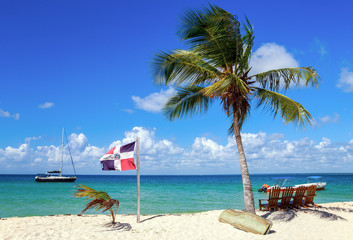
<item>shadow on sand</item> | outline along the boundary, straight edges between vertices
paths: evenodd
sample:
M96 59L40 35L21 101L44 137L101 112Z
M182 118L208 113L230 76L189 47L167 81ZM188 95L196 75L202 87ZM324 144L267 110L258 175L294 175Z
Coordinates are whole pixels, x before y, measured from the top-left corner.
M114 224L110 222L110 223L103 224L104 227L108 227L110 228L105 231L129 231L133 228L132 227L129 223L122 223L118 222L114 223ZM149 220L159 217L166 216L164 215L156 215L145 219L139 222L142 223Z
M130 224L128 223L123 223L117 222L115 223L110 223L104 224L105 227L109 227L111 228L105 231L130 231L132 228Z
M293 219L298 216L298 212L302 212L312 214L319 217L319 218L323 218L332 221L342 220L343 221L347 221L346 219L332 212L348 212L352 213L353 211L352 209L336 207L313 207L315 208L310 208L292 209L285 211L279 211L267 212L261 216L267 219L268 218L271 220L279 220L287 222L291 221Z
M164 215L160 215L162 214L154 216L153 216L146 219L140 221L140 223L153 219L159 217L166 216Z

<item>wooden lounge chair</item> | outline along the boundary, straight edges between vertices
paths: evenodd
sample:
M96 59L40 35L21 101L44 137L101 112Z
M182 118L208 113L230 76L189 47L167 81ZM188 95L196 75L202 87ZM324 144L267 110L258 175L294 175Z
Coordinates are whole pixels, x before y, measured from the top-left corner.
M305 197L305 193L307 189L307 187L303 186L299 186L301 187L296 188L295 195L294 195L292 203L291 204L290 203L291 207L298 208L304 205L303 201L304 197Z
M281 188L277 187L272 187L270 190L268 197L268 199L259 199L259 207L260 211L264 208L267 210L271 211L274 209L278 209L278 203L279 197L281 190ZM268 204L262 204L261 201L264 200L268 201Z
M287 187L282 191L282 195L280 199L281 201L280 200L280 204L279 206L280 210L287 210L287 209L290 205L290 201L292 197L294 192L294 188L292 187Z
M314 198L317 195L315 194L317 186L316 185L312 185L307 188L307 193L305 197L304 198L304 202L303 206L306 207L314 207L312 206L321 207L313 202Z

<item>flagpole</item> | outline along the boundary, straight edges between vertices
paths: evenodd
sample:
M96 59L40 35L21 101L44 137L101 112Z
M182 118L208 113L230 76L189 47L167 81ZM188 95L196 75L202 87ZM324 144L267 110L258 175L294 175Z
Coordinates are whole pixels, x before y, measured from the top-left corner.
M137 223L140 223L140 161L139 156L140 158L139 149L139 137L137 137L136 142L136 151L137 169Z

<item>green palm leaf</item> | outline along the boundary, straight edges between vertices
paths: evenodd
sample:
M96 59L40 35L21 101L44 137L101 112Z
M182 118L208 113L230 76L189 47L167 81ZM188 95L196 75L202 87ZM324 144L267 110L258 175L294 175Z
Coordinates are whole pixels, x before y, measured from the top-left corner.
M241 58L236 65L237 71L234 71L240 75L244 75L249 69L249 63L251 55L252 48L254 43L253 27L250 22L250 21L247 17L246 19L246 23L243 24L244 34L242 38L243 46L244 50L243 54Z
M309 112L299 103L279 93L264 89L255 87L254 97L258 100L257 107L263 106L265 110L269 110L276 116L278 112L280 112L281 118L284 119L286 124L290 122L297 122L303 127L307 124L311 124L310 120L312 118Z
M205 87L202 91L206 96L214 97L215 96L222 97L223 94L228 94L226 93L231 92L235 91L238 92L242 95L246 95L249 93L249 89L247 87L246 83L236 75L232 74L226 74L226 76L225 77L209 86Z
M209 105L212 101L212 99L203 95L202 90L205 88L201 87L190 86L188 87L181 87L177 89L176 95L170 98L163 109L163 113L171 120L175 120L176 118L180 118L185 115L191 116L195 113L202 113L207 111Z
M259 82L262 88L265 88L274 91L278 91L282 89L284 90L288 89L291 85L298 86L302 85L307 86L311 85L312 86L318 87L318 83L319 77L315 69L311 67L300 67L296 68L289 68L277 69L268 71L261 73L256 74L250 77L255 77L257 82Z
M215 79L219 78L221 74L218 69L209 64L208 62L201 58L199 54L194 51L177 50L170 53L161 52L155 56L154 60L152 64L153 69L153 73L155 76L155 82L159 84L165 84L163 85L174 84L185 84L185 82L194 85L201 83L207 82L211 82Z
M78 185L78 189L77 190L74 194L75 197L87 197L88 199L93 198L102 199L106 200L110 199L110 196L105 192L101 191L97 191L84 185Z
M238 47L241 45L241 37L239 28L240 24L237 19L237 17L222 9L211 4L209 9L207 8L200 10L190 10L185 13L179 33L182 39L187 41L193 49L204 55L203 57L207 59L215 66L225 68L228 72L232 71L231 66L242 54L243 49Z

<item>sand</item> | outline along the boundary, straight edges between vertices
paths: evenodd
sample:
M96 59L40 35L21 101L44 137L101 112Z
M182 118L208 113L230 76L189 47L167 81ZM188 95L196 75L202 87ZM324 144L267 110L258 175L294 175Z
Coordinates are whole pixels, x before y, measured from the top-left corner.
M117 221L121 223L111 227L111 217L108 215L65 215L34 217L16 217L0 219L0 240L15 239L48 239L52 240L59 239L93 239L97 240L102 239L122 239L126 240L149 239L210 239L214 240L221 239L272 239L306 239L312 240L321 239L353 239L353 202L343 202L339 203L334 203L320 204L321 208L312 208L306 209L270 212L264 211L257 211L257 214L266 218L272 221L273 225L268 235L258 235L241 231L227 224L219 222L218 218L223 210L218 210L198 213L188 214L149 215L141 216L141 224L136 224L136 215L117 215Z

